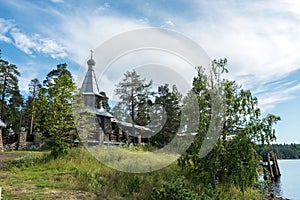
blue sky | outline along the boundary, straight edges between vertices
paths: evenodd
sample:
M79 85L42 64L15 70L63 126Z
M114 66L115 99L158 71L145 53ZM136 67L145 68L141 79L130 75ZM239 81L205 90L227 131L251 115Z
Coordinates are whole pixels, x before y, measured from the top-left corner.
M115 35L138 28L149 27L161 27L176 31L196 41L207 53L212 58L227 58L229 62L229 78L237 80L244 88L249 89L259 98L259 103L264 115L268 113L273 113L281 116L282 120L276 125L278 142L293 142L300 143L300 134L298 126L300 116L299 112L300 108L300 54L300 4L296 1L275 0L257 1L241 1L233 0L223 1L179 0L175 1L159 0L146 1L132 0L108 1L95 1L91 0L83 1L59 0L30 1L24 0L0 0L0 47L2 51L2 58L16 64L21 72L20 88L25 92L31 79L37 77L42 81L47 73L58 64L67 62L71 71L75 74L79 71L88 58L90 49L94 49L103 42ZM106 91L110 88L101 88Z

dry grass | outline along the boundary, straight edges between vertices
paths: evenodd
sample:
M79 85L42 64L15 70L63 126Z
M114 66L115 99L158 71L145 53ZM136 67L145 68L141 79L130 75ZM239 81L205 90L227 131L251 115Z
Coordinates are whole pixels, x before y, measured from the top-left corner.
M135 149L133 150L129 148L124 148L113 146L99 146L97 147L88 148L88 151L91 152L94 157L102 163L110 167L121 171L133 173L145 173L154 171L159 170L169 165L177 160L181 155L157 151L152 152L148 151L145 151L141 149Z

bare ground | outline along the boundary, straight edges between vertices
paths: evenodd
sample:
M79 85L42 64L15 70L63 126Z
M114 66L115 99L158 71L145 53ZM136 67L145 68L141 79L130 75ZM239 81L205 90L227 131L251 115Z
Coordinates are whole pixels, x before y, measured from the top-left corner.
M4 166L4 161L6 160L13 159L19 157L20 157L26 153L18 152L0 152L0 168Z

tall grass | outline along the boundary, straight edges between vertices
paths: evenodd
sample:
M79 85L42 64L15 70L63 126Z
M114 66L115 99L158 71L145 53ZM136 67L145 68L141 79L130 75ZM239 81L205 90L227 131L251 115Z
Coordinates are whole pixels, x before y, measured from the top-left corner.
M118 171L108 167L101 163L84 148L72 148L69 154L54 159L50 154L44 155L35 155L25 156L7 163L6 168L0 171L1 184L5 192L6 199L56 199L59 194L61 199L69 199L68 195L75 191L86 191L81 199L156 199L158 194L163 199L168 199L169 196L163 191L174 191L174 187L179 194L188 192L188 194L178 195L173 195L177 197L197 197L197 199L262 199L261 195L255 190L249 189L242 193L237 187L227 187L219 186L215 189L202 185L195 185L193 181L184 177L183 173L178 166L176 162L160 170L152 172L135 174ZM141 149L131 150L133 154L140 154ZM130 151L129 149L119 149L119 153ZM121 164L129 162L131 160L124 159ZM56 196L53 196L52 191L56 191ZM160 155L164 158L167 155ZM185 184L181 184L183 179Z
M68 155L71 163L76 163L77 169L76 174L83 187L87 190L92 191L99 196L103 198L107 198L112 199L116 198L129 199L150 199L151 197L152 188L158 185L164 180L168 180L168 177L175 176L177 171L175 168L177 167L176 163L162 170L149 173L137 174L123 172L112 169L108 167L101 163L96 159L85 149L76 149ZM119 153L125 151L122 148ZM125 160L124 163L129 162L126 158ZM109 157L109 154L105 155Z

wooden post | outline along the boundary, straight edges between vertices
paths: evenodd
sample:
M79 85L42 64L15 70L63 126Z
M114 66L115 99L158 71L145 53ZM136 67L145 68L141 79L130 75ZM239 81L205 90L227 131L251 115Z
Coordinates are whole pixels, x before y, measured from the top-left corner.
M41 133L36 132L34 135L34 144L37 149L41 148L41 135L40 137Z
M25 149L27 148L26 141L27 134L25 129L26 128L22 127L19 134L18 141L18 149L21 150Z
M119 138L120 138L124 137L123 136L123 132L118 126L118 130ZM119 143L121 140L119 139ZM123 139L124 139L125 138L123 138Z
M267 166L263 164L264 169L266 167L267 167L267 171L270 173L270 177L271 179L276 181L279 176L280 178L281 174L279 169L279 165L278 165L276 153L272 151L269 151L262 154L263 163L267 162ZM271 163L272 160L272 165ZM266 179L266 176L265 177Z
M138 145L140 145L142 141L142 136L140 135L138 135Z
M278 164L277 159L275 152L272 152L272 159L273 163L272 168L273 169L274 177L277 178L280 176L281 176Z
M130 136L128 132L128 130L126 130L125 135L126 133L126 137L127 145L131 144L130 143Z
M0 151L3 151L4 149L2 137L2 127L0 127Z
M267 153L267 157L268 161L267 159L268 166L268 170L270 174L270 176L273 180L274 178L274 176L271 164L270 152Z
M99 132L99 144L102 144L100 145L104 144L104 133L101 129Z
M281 176L281 174L279 166L277 160L277 154L275 152L275 160L278 173L279 176Z

